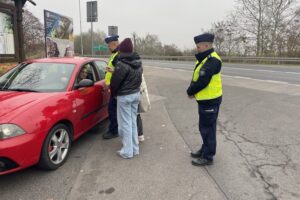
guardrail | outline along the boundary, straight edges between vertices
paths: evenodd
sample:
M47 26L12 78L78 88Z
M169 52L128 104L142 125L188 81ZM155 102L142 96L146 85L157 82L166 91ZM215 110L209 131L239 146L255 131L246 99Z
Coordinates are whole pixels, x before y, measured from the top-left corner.
M261 64L289 64L300 65L300 58L295 58L275 57L237 57L221 56L223 62L234 63L242 63ZM142 59L151 60L158 60L177 61L195 61L195 57L193 56L147 56L141 55ZM108 55L96 55L98 56L93 56L96 57L107 58L110 56ZM89 57L93 57L90 55L85 55L85 56Z
M243 63L270 64L295 64L300 65L300 58L289 58L269 57L237 57L221 56L221 57L224 62L235 63ZM143 59L152 60L160 60L179 61L195 61L195 57L193 56L142 56Z

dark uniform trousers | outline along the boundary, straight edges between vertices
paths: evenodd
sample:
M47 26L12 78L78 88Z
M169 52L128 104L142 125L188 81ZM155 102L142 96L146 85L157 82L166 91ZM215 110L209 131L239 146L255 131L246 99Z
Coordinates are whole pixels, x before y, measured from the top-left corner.
M137 122L138 136L144 135L143 134L143 127L141 115L140 112L141 114L141 107L139 102L138 107Z
M198 103L199 123L199 129L203 142L201 149L202 157L207 159L209 160L213 160L213 157L216 153L216 143L217 143L216 139L216 135L217 121L219 110L220 104L210 105L201 105L201 103Z
M111 96L110 97L109 103L108 107L109 119L110 120L109 131L111 134L118 134L118 130L117 113L117 99Z

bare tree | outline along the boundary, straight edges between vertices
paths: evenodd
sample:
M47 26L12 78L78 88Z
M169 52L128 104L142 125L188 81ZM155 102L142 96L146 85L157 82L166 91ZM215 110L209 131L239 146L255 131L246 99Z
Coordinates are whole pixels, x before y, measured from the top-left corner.
M208 31L211 32L215 34L215 40L214 44L217 52L218 52L222 55L233 56L244 55L248 53L249 40L246 36L245 32L240 29L237 18L233 15L228 16L228 17L226 21L221 21L214 24L213 23L212 29Z
M23 18L24 46L26 57L44 57L44 29L43 25L38 18L33 15L30 11L26 10L25 10L23 14Z
M287 56L298 57L299 57L300 53L300 6L294 13L294 15L289 23L288 23L285 34L286 36L286 42L283 40L282 39L282 43L286 43L286 51Z
M83 51L85 55L90 55L92 54L91 45L91 30L87 31L89 32L84 32L82 33L83 43ZM97 31L93 33L93 37L94 43L95 46L100 45L105 45L105 43L104 39L106 36L106 34L102 31ZM75 35L74 40L74 49L76 54L80 54L81 52L81 40L80 35ZM109 50L104 51L100 51L96 50L95 53L96 54L103 54L105 55L110 54Z
M236 9L235 14L239 20L239 22L240 30L246 32L248 38L255 38L256 48L256 56L261 56L264 45L265 34L264 30L263 30L266 24L267 19L266 12L268 5L268 0L237 0L237 5Z
M298 44L299 22L300 8L295 6L296 4L296 0L237 0L237 4L235 10L223 21L215 23L212 28L211 31L216 34L216 40L215 44L217 49L223 54L228 55L245 55L268 56L283 56L281 55L291 56L295 54L291 52L297 51Z

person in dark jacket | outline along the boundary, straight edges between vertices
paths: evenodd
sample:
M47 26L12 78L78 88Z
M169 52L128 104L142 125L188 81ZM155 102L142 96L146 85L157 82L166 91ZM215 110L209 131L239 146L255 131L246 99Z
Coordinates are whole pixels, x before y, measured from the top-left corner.
M216 135L217 121L219 110L220 105L222 100L222 92L221 69L222 63L221 59L217 53L215 52L213 47L214 35L209 33L205 33L194 37L195 44L196 44L198 53L196 55L197 62L194 71L192 80L187 90L187 94L190 99L194 99L195 98L198 104L199 122L199 128L201 135L203 143L201 147L198 151L190 153L192 158L193 158L192 163L193 165L200 166L209 165L213 163L213 158L216 153Z
M114 73L111 80L111 89L112 95L117 97L117 110L118 128L118 132L122 139L123 147L118 152L119 155L124 158L131 158L134 156L139 154L139 145L137 129L137 111L140 98L140 88L142 80L142 63L139 55L135 52L133 52L133 46L132 42L130 38L126 38L120 43L119 48L119 54L118 61L116 65Z

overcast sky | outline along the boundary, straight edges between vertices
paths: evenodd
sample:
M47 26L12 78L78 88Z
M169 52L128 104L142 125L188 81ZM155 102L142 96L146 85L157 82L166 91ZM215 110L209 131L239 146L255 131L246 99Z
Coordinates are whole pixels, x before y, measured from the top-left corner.
M131 37L131 33L135 32L140 36L144 36L148 33L158 35L161 42L165 44L176 44L180 49L189 48L194 48L193 37L210 28L212 23L216 22L225 18L234 7L235 0L98 0L98 12L99 18L97 23L94 23L94 30L99 30L103 31L107 34L109 25L118 26L121 41L124 37ZM79 34L80 30L79 15L79 0L34 0L38 6L33 6L27 2L27 8L43 22L43 11L44 9L64 15L73 18L75 34ZM89 0L80 0L82 16L82 30L86 31L91 27L91 23L86 23L86 2Z

